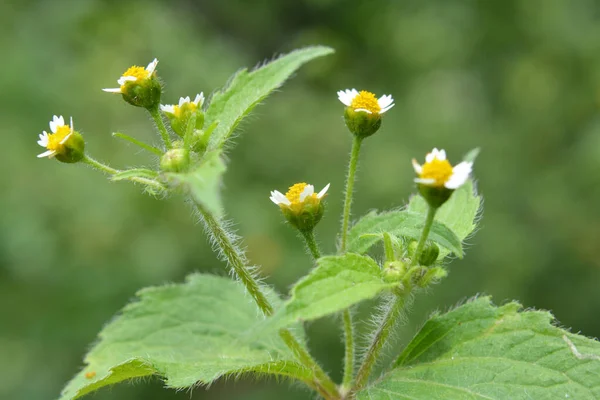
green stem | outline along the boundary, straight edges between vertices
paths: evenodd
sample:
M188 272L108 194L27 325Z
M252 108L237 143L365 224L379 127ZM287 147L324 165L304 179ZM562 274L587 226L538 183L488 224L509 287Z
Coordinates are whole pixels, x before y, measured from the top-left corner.
M280 329L280 337L292 351L301 364L310 369L314 372L314 383L317 390L325 399L330 400L339 399L339 396L337 386L321 368L306 350L297 340L288 329Z
M352 316L349 309L345 309L343 313L344 330L345 340L345 348L344 371L342 386L342 390L350 390L352 387L354 376L354 339L353 341L354 333L352 320Z
M106 173L110 175L114 175L122 171L113 168L100 162L85 154L81 161L102 172ZM154 187L156 189L162 191L166 188L160 183L154 180L146 178L133 176L126 179L135 182Z
M414 266L418 264L420 257L426 242L432 225L434 220L437 208L429 206L424 227L423 228L419 241L411 262L411 266Z
M120 171L102 163L85 154L82 160L81 161L91 166L96 169L108 174L113 175L119 172L121 172Z
M153 108L148 110L154 121L160 133L166 148L168 150L172 148L170 137L163 120L158 107Z
M236 275L245 287L265 316L270 316L273 312L272 306L260 288L258 283L252 274L245 266L245 258L239 249L232 241L231 235L224 229L220 222L209 212L199 205L196 206L206 226L206 228L220 249Z
M309 230L311 231L302 231L301 233L305 240L306 244L312 255L315 261L322 256L321 255L321 254L318 246L315 239L314 230Z
M344 253L346 249L347 237L349 221L355 177L359 156L362 139L354 136L349 166L345 191L345 197L342 224L340 252Z
M223 227L221 223L208 212L199 205L196 206L206 226L206 228L226 258L232 268L265 316L269 316L273 314L273 308L264 294L261 290L259 285L252 274L245 266L245 258L242 252L233 242L231 236ZM281 329L279 333L281 337L286 344L292 351L300 363L314 372L314 381L316 389L325 399L330 400L339 399L336 385L322 369L306 350L287 329Z
M357 375L356 382L353 391L361 390L366 384L373 368L376 363L382 349L393 330L405 304L406 294L402 293L403 294L395 294L395 298L390 302L392 302L383 318L383 322L375 333L371 344L364 358L361 366Z

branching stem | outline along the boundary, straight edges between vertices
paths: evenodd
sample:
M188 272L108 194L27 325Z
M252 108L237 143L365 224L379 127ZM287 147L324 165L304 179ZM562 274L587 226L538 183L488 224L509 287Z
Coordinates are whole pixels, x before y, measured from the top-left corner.
M424 227L422 232L416 249L411 262L411 266L414 266L418 264L421 255L429 234L432 224L433 224L437 208L429 206Z
M349 165L345 193L345 199L343 213L341 233L340 253L344 253L346 251L347 237L350 214L355 177L362 140L362 139L354 136Z
M163 120L158 107L153 108L148 110L156 125L163 140L166 149L168 150L172 148L170 137Z

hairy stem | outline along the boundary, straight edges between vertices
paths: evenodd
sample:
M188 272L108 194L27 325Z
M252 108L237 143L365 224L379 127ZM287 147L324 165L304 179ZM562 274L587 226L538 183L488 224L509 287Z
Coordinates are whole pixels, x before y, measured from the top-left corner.
M378 328L373 337L373 339L363 360L357 375L355 385L353 391L361 390L366 384L373 368L376 363L382 349L393 330L404 307L407 294L402 293L395 294L395 298L391 300L391 304L384 315L382 324Z
M343 253L346 251L347 237L350 214L355 177L359 156L362 139L354 136L349 165L345 193L345 199L343 213L341 233L341 237L340 252Z
M245 258L241 251L233 242L230 234L224 228L220 222L201 206L197 204L197 208L201 216L207 230L223 254L235 274L240 280L254 300L265 316L270 316L273 312L272 306L260 288L259 284L251 272L245 267Z
M117 137L121 139L125 140L142 148L160 157L161 156L163 155L163 152L155 147L154 147L143 142L132 137L119 132L115 132L111 135L114 137Z
M418 264L420 257L427 239L436 214L437 208L429 206L424 227L422 232L416 249L411 262L411 266L414 266Z
M166 148L168 150L172 148L172 143L171 145L170 137L163 120L158 107L153 108L148 110L156 125L162 138Z
M352 321L352 316L349 309L345 309L343 313L345 345L344 372L342 384L343 390L350 390L352 387L354 376L354 339L353 341L354 333L354 329Z
M315 261L319 258L321 257L321 253L315 239L314 230L309 230L311 231L302 231L301 233L303 237L305 240L306 244L312 255Z
M231 267L242 282L265 316L269 316L273 314L273 308L263 292L261 290L260 286L250 271L245 267L245 258L241 250L234 243L231 236L217 219L199 205L196 206L208 231L222 252ZM291 350L300 363L314 373L314 387L325 399L330 400L339 399L336 385L312 357L308 352L303 345L298 342L288 329L281 329L279 333L282 339Z
M86 154L81 161L102 172L106 173L110 175L114 175L122 171L113 168L94 159ZM126 179L131 181L147 185L159 190L164 190L165 188L162 184L152 179L140 177L133 176Z

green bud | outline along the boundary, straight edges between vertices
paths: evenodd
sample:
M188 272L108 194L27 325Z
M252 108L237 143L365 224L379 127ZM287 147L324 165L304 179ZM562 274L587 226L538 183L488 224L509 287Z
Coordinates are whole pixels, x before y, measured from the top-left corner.
M181 148L173 148L165 153L162 157L160 161L160 165L162 170L166 172L181 172L186 170L189 164L189 153L185 149Z
M61 151L57 153L55 157L58 161L66 163L76 163L82 160L84 156L85 143L83 138L81 134L75 131L74 131L67 140L62 146Z
M151 110L157 108L159 105L162 92L162 86L159 81L154 75L149 78L126 82L121 90L122 96L125 101L134 106L141 107Z
M401 261L393 261L391 262L386 262L383 269L383 278L386 282L391 283L400 282L406 273L407 269L407 265Z
M369 113L365 111L356 111L351 107L346 107L344 114L345 123L351 133L361 139L363 139L372 135L377 132L381 125L381 115L377 113Z
M324 205L322 201L329 187L329 184L318 193L314 193L314 186L303 182L292 185L285 195L276 190L271 192L270 200L277 205L278 205L287 221L297 229L304 233L312 231L321 219L324 213Z
M437 259L439 255L439 248L437 244L431 241L427 241L425 244L418 261L418 265L428 266L432 265ZM418 245L418 241L411 241L408 246L408 253L411 260L414 256Z
M443 186L431 186L423 184L417 184L420 193L430 206L434 208L438 208L446 202L450 197L454 191L453 189L449 189Z
M308 232L313 230L315 226L319 223L324 213L324 207L323 203L320 202L316 203L305 203L301 210L295 210L283 207L282 211L287 221L294 227L303 232Z

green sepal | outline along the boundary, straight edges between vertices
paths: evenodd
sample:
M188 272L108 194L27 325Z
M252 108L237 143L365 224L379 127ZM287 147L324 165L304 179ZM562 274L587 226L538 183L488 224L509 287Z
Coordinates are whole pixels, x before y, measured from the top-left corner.
M425 184L417 184L418 189L420 193L427 202L431 207L438 208L444 204L450 197L454 191L453 189L449 189L443 186L439 187L430 186Z
M321 219L324 213L324 203L320 201L316 203L305 203L302 209L299 211L294 210L286 206L281 207L283 213L287 221L293 226L302 232L311 232Z
M62 151L56 154L55 158L59 161L65 163L76 163L82 160L84 156L85 144L84 140L81 134L75 131L74 130L65 143L63 144Z
M372 135L377 132L381 125L381 115L374 113L370 113L363 111L356 111L351 107L346 107L344 114L344 117L346 125L352 134L361 139L363 139Z
M135 81L126 82L122 91L122 96L125 101L134 106L145 108L149 110L156 109L159 105L162 92L162 86L159 80L152 76L151 78Z

